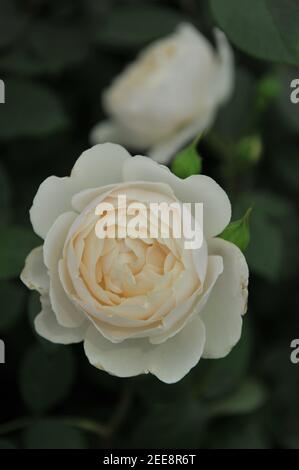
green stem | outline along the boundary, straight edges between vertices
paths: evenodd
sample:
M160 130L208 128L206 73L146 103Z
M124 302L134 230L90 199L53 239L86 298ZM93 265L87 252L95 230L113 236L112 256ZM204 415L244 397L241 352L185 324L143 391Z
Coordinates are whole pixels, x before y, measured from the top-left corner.
M130 390L127 386L124 390L120 400L116 408L115 412L112 416L109 424L110 434L114 434L118 430L126 415L130 406L131 400L131 392Z
M131 395L129 389L125 388L115 411L107 424L105 424L82 417L73 417L69 416L65 417L60 417L50 416L49 419L55 419L63 424L75 427L86 432L92 433L100 437L106 438L110 438L118 429L126 415L130 404ZM26 417L18 419L6 423L0 424L0 436L3 435L19 431L35 423L36 419L29 417Z
M64 418L59 418L63 424L65 424L72 427L75 427L83 431L89 432L98 436L106 438L110 436L110 432L109 427L101 423L84 418L76 417L68 417Z
M59 417L51 416L50 419L54 419L58 421L63 424L78 428L82 430L96 434L102 437L106 437L110 435L109 428L103 424L83 418L77 417ZM33 418L26 417L20 419L11 421L0 425L0 435L3 435L16 432L21 430L35 423L37 421Z
M6 423L0 424L0 435L16 432L26 427L31 425L34 420L31 418L26 417L24 418L17 419Z

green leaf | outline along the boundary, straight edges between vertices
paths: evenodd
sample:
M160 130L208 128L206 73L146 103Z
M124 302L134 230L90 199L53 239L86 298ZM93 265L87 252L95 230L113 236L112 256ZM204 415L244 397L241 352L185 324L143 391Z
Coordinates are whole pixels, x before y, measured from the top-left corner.
M181 178L186 178L192 175L201 173L202 162L201 164L201 158L198 153L197 149L197 145L198 139L196 141L192 143L187 147L177 154L174 158L171 164L171 169L173 173L177 176Z
M155 404L149 408L148 413L139 422L134 428L133 433L129 442L125 442L125 446L130 448L133 445L139 448L153 448L157 449L174 448L198 448L199 443L207 422L207 415L205 410L199 403L194 400L189 399L189 401L184 400L173 403Z
M26 257L32 249L40 244L40 239L30 230L22 227L14 226L10 226L8 227L0 227L0 279L10 279L19 276L24 264Z
M5 439L0 439L0 450L11 450L16 449L16 447L12 442Z
M265 403L266 397L266 392L264 387L259 383L251 379L247 379L234 391L228 396L215 402L209 403L206 404L211 414L216 416L223 415L243 414L250 413L257 410L259 408Z
M256 92L255 82L252 76L247 69L241 68L237 68L236 73L233 94L232 98L220 109L215 123L212 129L223 138L234 141L250 134L253 132L254 118L255 111L254 107Z
M172 393L169 396L169 387L164 382L158 381L152 376L149 374L140 375L132 379L133 383L133 388L136 394L141 397L147 402L152 405L155 404L171 404L175 405L178 401L188 401L193 399L192 392L192 373L187 375L181 380L171 386Z
M217 22L235 45L247 53L255 57L272 61L286 63L295 64L299 64L299 32L298 28L299 16L299 3L295 0L248 0L210 0L212 11Z
M278 196L276 194L264 191L257 191L253 193L245 193L235 205L235 210L237 214L241 214L248 205L255 207L251 217L250 228L250 243L246 252L246 256L249 266L255 273L260 275L273 282L281 278L283 269L284 251L284 234L289 224L289 220L295 220L296 215L293 212L292 208L285 199Z
M271 386L270 402L268 405L267 425L279 446L284 448L299 449L299 431L298 427L299 417L299 410L297 406L292 405L297 403L299 386L298 365L293 364L290 360L290 352L293 350L290 347L290 338L299 337L291 334L291 331L296 331L298 322L296 315L289 316L287 324L283 328L278 319L276 323L279 333L278 339L268 346L262 358L259 371ZM270 314L273 319L273 309Z
M0 48L7 46L12 42L22 33L28 22L28 18L26 14L17 6L17 2L13 0L0 0L0 9L1 13L0 20Z
M20 316L24 302L24 297L25 293L23 288L20 285L5 281L1 281L0 284L1 311L0 320L0 332L5 332L12 328L16 324L20 317Z
M299 165L298 150L295 144L294 148L290 148L284 149L283 158L279 148L276 157L274 161L274 165L277 175L284 181L282 182L294 191L298 193L299 187Z
M241 219L230 223L225 229L219 236L221 238L230 242L234 244L240 248L240 250L244 252L249 244L250 238L249 222L251 211L252 213L252 208L249 208Z
M53 91L37 83L32 82L28 80L14 79L6 80L6 103L0 107L0 139L10 139L18 137L26 137L30 136L35 137L43 136L63 130L68 126L68 119L59 100Z
M230 449L234 450L239 449L269 449L270 445L269 440L261 423L255 418L246 417L246 419L239 417L234 417L230 416L229 418L220 420L222 421L220 423L217 419L211 426L209 430L209 435L207 440L205 443L204 448L213 449Z
M10 215L11 195L10 185L8 177L4 169L1 164L0 167L0 226L6 224L9 220Z
M298 29L299 13L299 5L297 0L284 0L283 4L280 0L265 0L269 15L272 19L281 41L291 58L290 63L299 64L299 33ZM285 62L289 62L286 55L285 57Z
M28 351L23 360L21 365L20 376L20 388L23 399L29 409L40 412L51 409L65 399L70 391L74 381L75 373L75 364L71 349L66 347L62 347L54 354L48 355L41 346L37 345Z
M24 435L24 445L25 449L87 449L87 442L82 432L54 419L46 419L38 421L27 429Z
M199 399L204 400L216 399L230 393L238 387L245 378L248 371L251 348L251 336L248 324L245 320L243 324L242 335L240 341L226 357L215 361L207 360L200 361L193 374L194 385L193 387L194 393Z
M122 49L127 48L134 48L141 47L148 43L171 33L182 20L181 15L169 8L158 5L142 4L144 5L131 5L121 6L113 9L106 19L103 25L99 28L95 38L98 43L102 45L114 47Z
M0 60L0 66L3 70L28 76L59 73L68 67L78 64L88 56L88 35L81 28L74 24L62 24L43 21L39 21L34 24L22 42L17 47L12 49L1 55Z
M298 418L299 420L298 408L290 405L293 403L297 403L298 395L298 384L294 387L294 383L286 382L284 393L282 390L278 393L276 388L275 400L271 404L271 422L269 423L271 426L271 430L276 440L283 448L292 449L299 449L299 441ZM278 377L277 380L281 380ZM292 373L294 376L294 371Z
M252 224L253 229L252 242L252 246L255 246L255 251L252 249L248 254L248 260L249 264L256 273L261 275L272 281L278 280L281 264L283 260L283 241L281 231L279 227L272 224L265 219L261 218Z

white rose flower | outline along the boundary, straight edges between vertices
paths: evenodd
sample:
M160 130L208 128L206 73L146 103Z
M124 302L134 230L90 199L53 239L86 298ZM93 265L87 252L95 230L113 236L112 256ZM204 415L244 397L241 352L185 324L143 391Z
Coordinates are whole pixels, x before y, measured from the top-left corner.
M132 157L124 148L115 144L96 145L82 154L74 166L70 177L60 178L53 176L46 179L39 188L30 211L31 221L35 232L44 239L44 244L29 253L21 278L28 288L37 290L41 296L42 311L35 319L35 328L40 335L52 342L66 344L84 341L85 353L91 364L116 376L127 377L150 372L166 383L173 383L181 379L202 357L219 358L227 355L240 338L243 315L247 302L248 268L244 257L236 245L215 237L230 223L231 207L227 195L216 182L207 176L197 175L182 180L174 175L165 167L144 156ZM204 208L203 227L204 241L200 249L182 249L182 240L171 238L163 240L159 238L136 239L128 237L121 239L101 239L96 236L95 227L99 217L94 214L100 202L113 202L120 193L132 201L147 202L202 202Z
M208 41L190 24L181 24L174 34L151 45L116 79L103 95L103 106L111 119L95 126L91 133L91 140L93 144L112 141L137 150L148 150L147 154L161 163L167 162L183 145L205 129L212 123L218 106L228 99L233 85L233 54L224 34L220 30L215 30L218 51L216 52Z

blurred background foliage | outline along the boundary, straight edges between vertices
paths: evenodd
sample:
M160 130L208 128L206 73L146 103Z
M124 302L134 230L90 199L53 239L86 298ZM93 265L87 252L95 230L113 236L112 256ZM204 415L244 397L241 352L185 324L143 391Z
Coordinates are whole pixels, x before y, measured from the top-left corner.
M298 270L299 108L290 103L290 80L299 77L299 6L296 0L189 0L156 1L136 0L0 0L0 77L6 83L6 103L0 106L0 336L6 343L6 365L0 365L1 392L0 427L0 448L99 448L104 447L299 448L299 367L290 363L290 341L299 335L298 309L299 305ZM203 170L226 188L233 203L235 220L251 205L251 241L246 254L251 270L249 307L241 341L227 358L216 361L202 361L178 385L165 385L149 375L127 380L118 379L91 367L84 356L82 345L67 347L54 345L37 336L33 328L33 320L40 308L38 296L27 291L18 279L25 257L32 247L41 243L30 228L28 213L33 197L41 181L51 174L65 176L83 149L87 148L90 127L103 118L100 93L141 48L153 40L169 33L183 20L191 21L213 42L212 28L217 24L223 28L235 46L236 82L233 98L219 113L217 121L199 144Z

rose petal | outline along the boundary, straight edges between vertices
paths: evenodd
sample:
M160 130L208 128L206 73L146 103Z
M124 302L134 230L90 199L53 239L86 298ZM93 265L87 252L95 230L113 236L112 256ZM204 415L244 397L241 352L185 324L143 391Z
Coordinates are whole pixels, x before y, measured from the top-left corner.
M207 273L202 292L193 294L183 305L174 309L164 320L164 331L156 333L149 339L152 344L158 344L162 343L175 335L184 328L187 323L194 318L194 316L199 314L206 304L216 282L219 276L223 271L223 262L221 256L209 256Z
M166 383L174 383L182 379L198 362L202 355L205 342L205 328L200 318L197 317L188 324L176 335L153 349L151 356L149 369L151 373L155 375L162 381Z
M221 103L227 101L231 95L234 83L234 58L232 49L225 35L222 31L217 28L215 28L214 32L217 44L218 56L218 61L219 61L217 78L216 91L218 98Z
M112 120L105 120L95 125L92 129L90 133L90 142L94 145L108 142L115 143L125 146L132 146L132 141L128 137L126 133L124 133L122 129L118 127L116 123Z
M77 190L77 182L70 178L69 177L59 178L55 176L50 176L40 185L33 202L33 204L30 210L30 218L34 230L40 237L45 238L49 230L59 215L72 209L70 201L72 196Z
M44 246L44 260L45 264L50 270L54 271L58 271L58 263L62 256L64 244L69 230L77 216L76 212L65 212L59 216L49 230L45 239Z
M206 130L210 126L214 119L214 112L211 112L198 117L185 127L173 135L168 139L160 142L154 146L147 152L149 157L158 162L162 164L167 164L175 154L196 136Z
M72 196L76 193L84 189L120 182L121 181L122 167L125 160L130 158L130 154L121 146L114 144L101 144L93 147L82 154L77 161L74 167L70 177L59 178L54 176L47 178L40 186L34 199L30 212L31 221L35 232L43 238L45 238L48 231L59 215L72 209L71 202Z
M122 142L120 141L116 126L114 125L113 121L107 120L105 120L95 125L92 129L90 133L90 141L92 145L100 144L103 143L108 142L112 142L122 144Z
M36 290L42 294L48 292L49 288L49 278L48 274L43 258L43 246L39 246L41 247L34 248L27 257L25 262L25 266L22 272L20 277L22 281L28 288L32 290Z
M91 364L112 374L121 377L128 377L150 372L166 383L173 383L179 380L190 371L190 369L196 365L202 354L205 338L204 327L199 317L197 317L176 336L161 345L156 346L150 344L146 339L132 340L128 340L122 343L114 344L104 338L93 326L88 329L84 344L85 352Z
M94 327L90 326L87 331L84 343L84 347L85 353L90 363L96 367L104 370L114 375L121 377L128 377L137 375L146 372L146 363L145 356L151 349L147 340L128 340L124 342L116 344L104 338L98 330Z
M64 289L59 276L57 273L51 273L50 282L50 289L49 294L52 308L56 316L58 322L61 326L75 328L80 326L85 322L85 317L82 311L77 308L69 298Z
M84 189L122 182L122 168L123 164L126 160L131 158L131 156L126 149L119 145L110 143L96 145L83 153L76 162L73 168L71 175L72 178L79 178L81 188Z
M231 205L226 193L214 180L207 176L201 175L193 175L183 180L177 177L168 170L168 168L160 165L146 157L141 156L137 156L132 159L128 159L124 164L123 169L123 179L126 181L155 181L168 184L173 190L177 198L182 202L199 202L204 204L204 233L207 238L215 236L222 232L229 222L231 217Z
M35 328L38 334L44 338L54 343L63 344L68 344L77 343L81 342L84 338L88 322L86 322L78 328L66 328L58 324L54 313L51 308L49 299L46 297L41 297L42 309L41 313L37 315L34 322Z
M200 314L206 329L206 342L204 350L204 357L211 358L220 358L226 356L232 348L240 339L242 324L242 316L246 309L247 303L248 267L245 258L240 250L233 244L221 239L213 239L209 245L209 252L223 257L224 267L223 272L217 281L206 305Z

